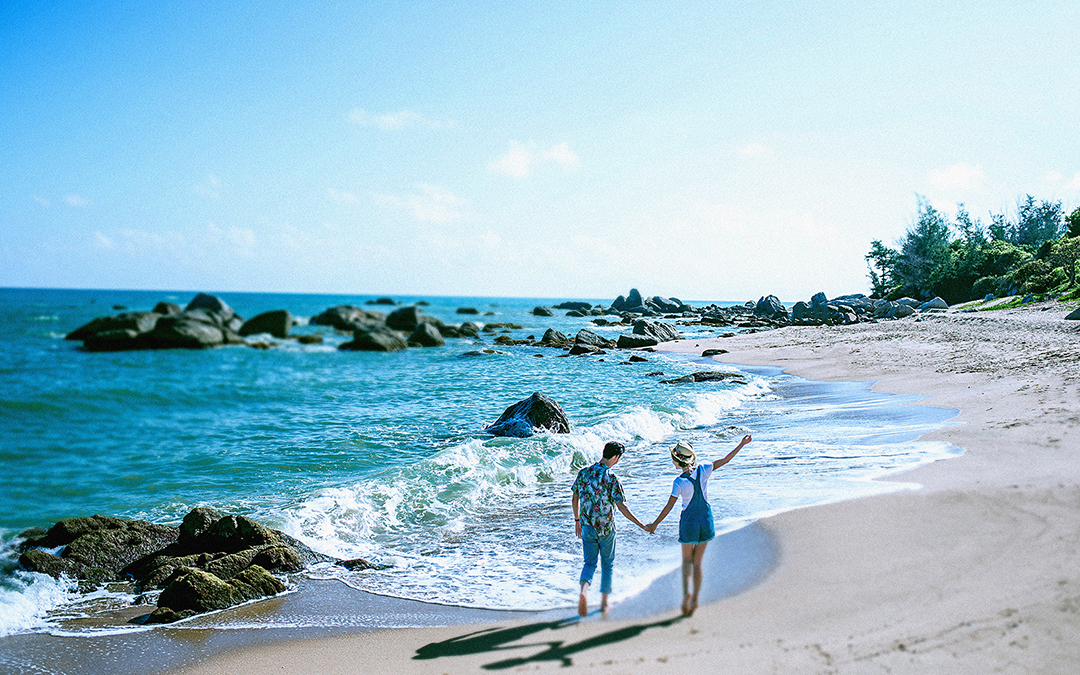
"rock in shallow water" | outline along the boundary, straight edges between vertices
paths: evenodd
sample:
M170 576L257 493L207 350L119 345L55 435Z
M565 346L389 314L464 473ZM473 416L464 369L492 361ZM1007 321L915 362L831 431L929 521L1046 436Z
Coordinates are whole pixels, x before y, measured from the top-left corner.
M537 392L529 397L508 407L495 423L485 428L486 433L498 436L527 437L538 431L549 431L555 433L569 433L570 427L569 420L559 404L544 394Z

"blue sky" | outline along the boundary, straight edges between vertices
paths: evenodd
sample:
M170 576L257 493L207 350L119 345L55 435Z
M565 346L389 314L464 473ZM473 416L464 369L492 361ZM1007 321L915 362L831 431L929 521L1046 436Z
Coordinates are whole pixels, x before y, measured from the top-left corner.
M6 0L0 14L0 286L612 298L628 290L698 300L746 300L772 293L788 301L869 290L863 258L873 238L894 244L915 215L917 194L950 214L961 201L976 218L1011 209L1024 193L1080 207L1080 49L1076 49L1077 10L1069 3L930 2L588 3L577 2L39 3Z

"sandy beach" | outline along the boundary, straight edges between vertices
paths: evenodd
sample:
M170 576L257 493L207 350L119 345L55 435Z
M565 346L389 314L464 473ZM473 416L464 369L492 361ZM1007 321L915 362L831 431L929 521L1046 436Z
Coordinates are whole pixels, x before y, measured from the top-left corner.
M717 361L748 365L773 365L812 380L873 381L875 391L927 396L920 404L960 410L955 422L926 436L965 448L961 457L923 466L899 478L922 485L922 489L786 512L759 522L778 547L778 562L766 578L737 595L705 605L685 620L669 609L649 618L574 621L522 620L443 627L384 630L266 645L214 656L183 674L293 673L543 671L572 667L596 672L887 673L1075 673L1080 665L1080 465L1075 456L1080 447L1080 322L1063 321L1068 308L1055 304L994 312L922 315L898 321L840 327L793 327L731 338L666 343L664 349L694 353L709 348L728 349Z

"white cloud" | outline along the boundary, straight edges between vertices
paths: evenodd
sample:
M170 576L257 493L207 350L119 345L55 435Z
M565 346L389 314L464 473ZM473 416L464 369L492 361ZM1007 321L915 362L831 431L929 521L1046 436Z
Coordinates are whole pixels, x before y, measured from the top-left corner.
M1066 184L1066 189L1071 190L1080 190L1080 172L1076 173L1067 185Z
M744 157L762 157L771 154L771 149L763 144L755 142L751 142L737 149L736 153Z
M931 186L937 189L950 190L968 189L977 186L986 176L980 164L974 166L961 162L946 167L931 170L928 174L928 179Z
M84 207L89 206L91 202L88 199L76 194L65 196L64 200L67 204L73 207Z
M381 208L404 211L417 221L436 224L444 224L464 220L468 201L440 186L427 184L418 184L420 192L404 196L378 194L374 195L375 203Z
M51 205L50 201L44 198L37 195L32 195L31 197L34 202L40 205L45 208L49 208Z
M111 250L116 248L115 242L100 231L95 231L94 233L95 243L99 249Z
M221 195L220 191L222 186L221 182L214 174L209 174L205 180L199 183L194 186L194 191L202 197L213 200L219 200Z
M579 156L572 150L566 142L560 143L544 150L538 150L535 143L525 144L515 140L510 140L507 152L489 163L489 170L516 178L524 178L531 174L534 166L547 163L554 163L562 167L564 171L573 171L579 169L581 162Z
M342 203L358 203L359 199L355 194L347 191L340 191L330 188L328 191L328 196L331 201Z
M501 236L493 230L489 229L480 237L481 242L486 249L497 249L502 242Z
M580 158L572 151L567 143L563 142L541 153L541 160L554 162L567 170L575 170L580 167Z
M351 121L361 126L377 128L382 130L393 131L416 127L435 129L449 128L453 126L452 122L429 119L418 113L406 109L398 112L378 114L369 112L363 109L357 108L352 110L349 116Z
M515 140L511 140L509 150L503 155L489 164L491 170L517 178L527 177L531 171L531 166L534 160L532 151L525 145Z
M955 216L958 209L958 204L952 200L933 198L929 200L932 207L936 210L951 217Z

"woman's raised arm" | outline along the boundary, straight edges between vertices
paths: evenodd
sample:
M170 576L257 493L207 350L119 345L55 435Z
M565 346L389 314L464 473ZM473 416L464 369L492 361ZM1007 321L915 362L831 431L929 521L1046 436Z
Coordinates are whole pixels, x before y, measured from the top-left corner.
M752 440L751 435L745 435L739 444L727 455L724 458L713 461L712 466L714 471L727 463L747 444Z

